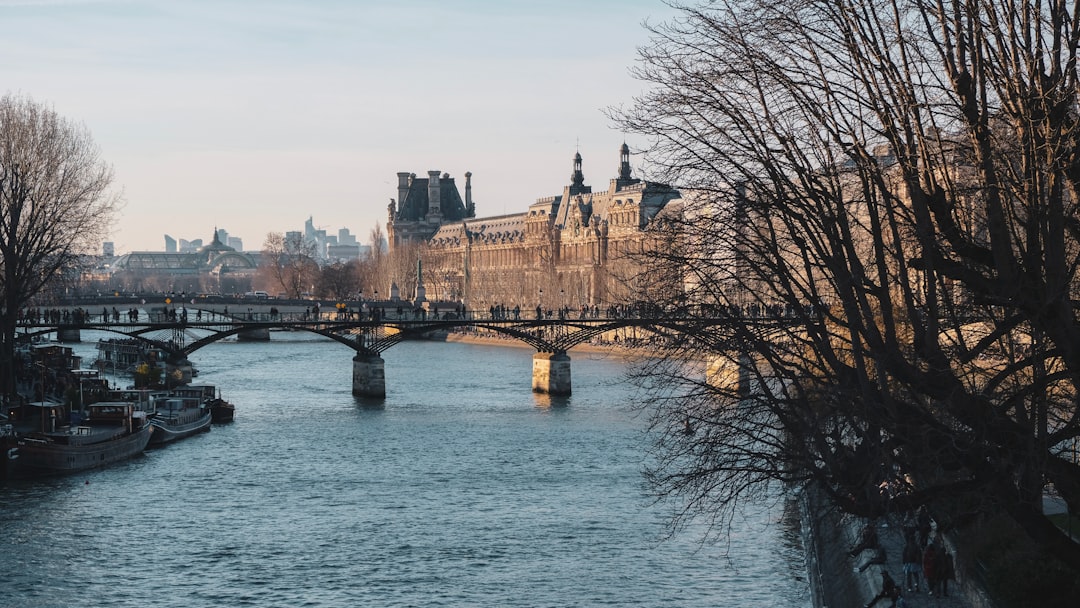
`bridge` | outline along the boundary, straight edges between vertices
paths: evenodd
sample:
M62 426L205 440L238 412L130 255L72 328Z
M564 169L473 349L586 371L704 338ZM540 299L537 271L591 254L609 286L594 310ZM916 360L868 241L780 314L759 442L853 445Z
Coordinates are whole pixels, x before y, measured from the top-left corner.
M240 339L269 340L271 330L305 331L326 337L350 348L356 353L353 358L352 391L357 396L385 398L384 362L381 353L405 340L430 339L434 336L464 329L482 330L509 337L533 347L532 390L562 396L571 394L571 361L567 351L596 337L625 328L638 328L655 340L684 342L691 340L705 350L729 350L741 342L740 333L750 326L767 331L786 322L780 318L760 318L749 324L746 318L723 315L666 315L571 318L567 315L526 319L491 315L487 313L446 314L432 319L412 314L388 315L379 308L362 314L342 310L329 313L251 311L229 314L216 309L186 309L180 317L166 308L161 312L132 309L135 317L74 311L58 320L24 319L18 324L21 340L54 333L63 341L78 341L82 330L104 331L144 342L168 353L171 365L191 367L187 357L202 347L235 335Z

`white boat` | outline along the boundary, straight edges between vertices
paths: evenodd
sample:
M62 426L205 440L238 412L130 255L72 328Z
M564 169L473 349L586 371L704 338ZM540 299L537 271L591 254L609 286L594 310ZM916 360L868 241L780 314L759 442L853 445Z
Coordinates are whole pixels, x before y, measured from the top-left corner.
M208 384L190 384L178 386L171 390L171 394L186 397L198 398L210 408L213 423L223 423L233 421L235 409L231 403L221 398L215 386Z
M200 399L189 397L176 396L171 394L163 398L155 399L155 412L150 419L150 423L153 428L150 444L156 446L164 444L202 432L209 431L211 427L212 417L209 406Z

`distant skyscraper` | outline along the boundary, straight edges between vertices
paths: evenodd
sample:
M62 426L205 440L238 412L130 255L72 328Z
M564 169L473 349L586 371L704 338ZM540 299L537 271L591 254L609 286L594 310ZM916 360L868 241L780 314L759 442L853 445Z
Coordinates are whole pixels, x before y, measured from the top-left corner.
M115 256L115 247L113 242L103 242L102 249L103 257L110 258Z
M165 253L177 253L177 242L174 238L167 234L164 235L165 247Z
M190 253L198 251L203 245L202 239L197 239L189 241L184 239L179 239L179 253Z
M242 239L239 237L229 236L225 244L231 247L237 251L243 251L243 246Z
M339 245L358 245L357 241L356 236L351 234L349 228L341 228L338 232L337 240Z

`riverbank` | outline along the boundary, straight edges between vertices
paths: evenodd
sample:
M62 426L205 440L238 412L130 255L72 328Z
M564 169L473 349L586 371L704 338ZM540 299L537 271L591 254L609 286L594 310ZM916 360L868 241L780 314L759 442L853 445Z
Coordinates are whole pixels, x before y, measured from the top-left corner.
M860 533L866 522L861 518L839 513L814 491L806 489L801 496L800 503L807 557L807 567L811 582L815 608L859 608L871 602L882 589L882 571L887 572L902 589L906 608L995 608L994 603L971 575L963 570L963 560L956 559L955 579L950 581L948 595L930 595L919 565L919 591L909 591L904 578L902 555L905 539L901 522L888 518L875 529L884 560L880 560L872 550L864 550L851 557L849 552L858 542ZM958 548L950 537L943 536L946 549L951 555L957 555ZM884 608L892 605L891 600L883 599L874 605Z

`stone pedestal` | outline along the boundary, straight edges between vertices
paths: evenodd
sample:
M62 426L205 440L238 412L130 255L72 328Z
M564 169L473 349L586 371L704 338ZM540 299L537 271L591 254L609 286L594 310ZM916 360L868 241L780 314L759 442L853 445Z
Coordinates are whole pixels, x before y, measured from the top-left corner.
M385 388L384 360L379 355L366 355L358 354L353 359L353 369L352 392L356 396L384 398L386 393Z
M532 388L534 392L556 395L571 395L571 358L564 353L539 353L533 356L532 383Z

